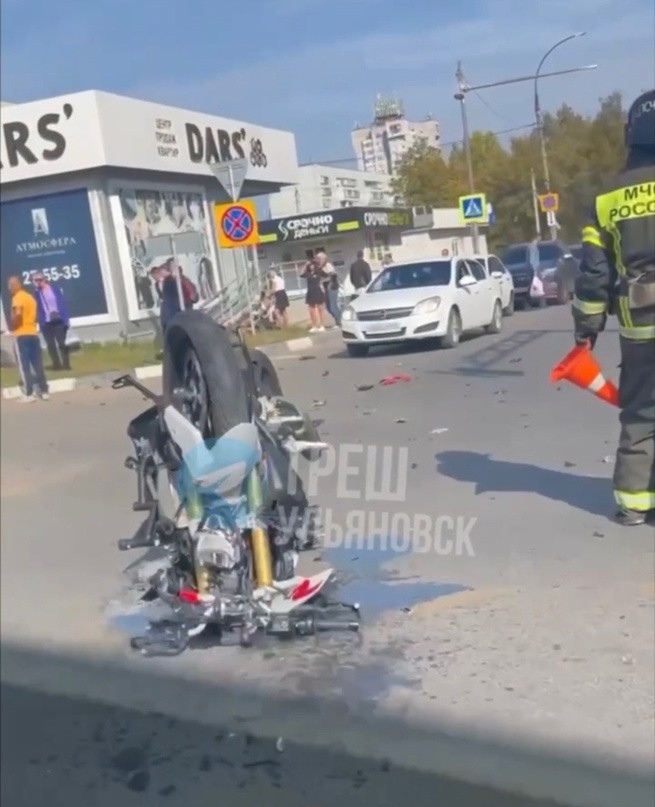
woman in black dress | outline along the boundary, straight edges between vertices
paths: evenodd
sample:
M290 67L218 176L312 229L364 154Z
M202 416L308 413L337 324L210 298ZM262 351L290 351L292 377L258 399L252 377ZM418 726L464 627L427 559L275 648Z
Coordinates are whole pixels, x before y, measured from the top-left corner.
M301 276L306 279L307 289L305 301L308 307L311 325L310 332L322 332L325 330L323 322L325 295L322 283L326 280L324 274L320 269L314 260L310 260L307 264Z

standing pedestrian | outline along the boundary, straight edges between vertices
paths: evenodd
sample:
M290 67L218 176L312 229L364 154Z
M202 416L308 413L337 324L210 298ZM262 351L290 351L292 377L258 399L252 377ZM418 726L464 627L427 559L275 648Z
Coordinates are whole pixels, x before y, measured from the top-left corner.
M25 290L19 277L13 276L8 279L8 289L11 296L11 315L10 330L15 340L16 356L18 367L23 383L23 396L20 402L31 403L36 401L35 392L39 392L42 400L49 400L49 391L44 369L40 339L38 333L38 309L37 302L34 296Z
M371 282L372 276L372 271L369 263L364 258L364 252L361 250L357 252L357 258L351 265L349 273L350 282L356 292L364 288Z
M270 286L273 297L276 322L279 328L289 328L288 316L289 300L286 290L285 281L282 275L277 273L273 268L269 272L269 278Z
M307 263L301 275L306 280L307 288L305 300L308 307L311 325L309 331L312 333L326 331L323 322L323 311L325 303L325 294L322 283L324 278L324 275L319 268L315 259Z
M38 323L46 344L53 370L70 370L70 353L67 343L67 336L70 326L70 320L64 295L60 288L49 283L41 272L36 272L33 277L38 314Z
M339 301L340 284L338 276L334 267L328 260L326 253L322 251L317 251L315 258L319 271L323 274L323 285L325 293L326 307L335 324L334 327L340 327L341 323L341 309Z

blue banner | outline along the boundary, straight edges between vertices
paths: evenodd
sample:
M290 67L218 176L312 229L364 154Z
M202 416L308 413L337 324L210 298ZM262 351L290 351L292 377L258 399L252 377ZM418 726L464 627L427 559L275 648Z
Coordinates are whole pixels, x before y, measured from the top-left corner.
M1 235L0 240L0 272L5 316L9 314L10 302L6 282L11 275L19 276L27 290L33 291L31 279L34 272L42 272L47 280L63 292L71 319L108 314L108 305L97 248L87 190L81 189L1 203L0 210Z

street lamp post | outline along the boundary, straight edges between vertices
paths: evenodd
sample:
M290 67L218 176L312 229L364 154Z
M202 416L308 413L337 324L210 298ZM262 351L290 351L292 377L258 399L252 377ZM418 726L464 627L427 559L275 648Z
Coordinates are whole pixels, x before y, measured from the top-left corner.
M548 159L543 127L543 119L539 95L539 79L542 75L541 70L550 55L558 48L568 42L586 35L586 32L577 32L562 39L554 44L544 55L538 65L534 78L534 101L535 123L539 139L545 189L546 193L549 193L551 189ZM557 236L557 225L551 224L549 228L550 232L551 240L556 240Z
M472 161L471 145L466 105L466 95L471 92L530 81L537 81L538 79L570 74L596 69L597 65L590 65L545 73L541 73L504 80L481 85L470 86L466 83L462 69L461 62L459 62L456 74L458 85L458 92L453 96L460 104L462 120L463 145L466 157L468 173L469 193L476 194L474 173ZM472 225L471 229L472 233L475 251L478 252L478 244L479 238L477 225ZM542 61L541 67L549 54L547 54Z

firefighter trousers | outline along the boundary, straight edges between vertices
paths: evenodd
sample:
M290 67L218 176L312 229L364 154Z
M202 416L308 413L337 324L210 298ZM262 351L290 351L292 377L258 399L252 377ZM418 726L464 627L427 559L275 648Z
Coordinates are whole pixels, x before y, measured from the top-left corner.
M655 340L651 339L640 341L621 338L621 367L619 385L619 397L621 430L613 482L615 498L619 506L634 511L644 512L655 509Z

